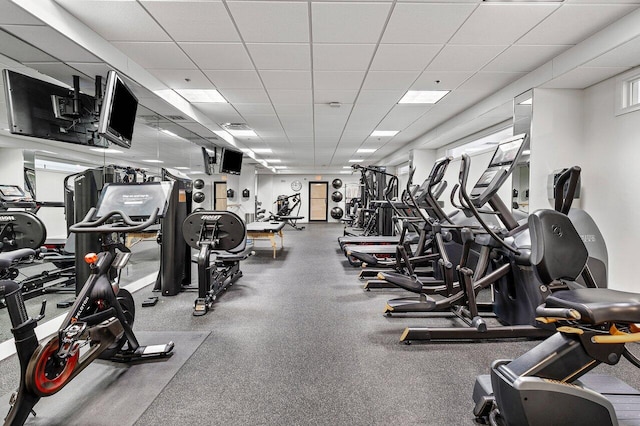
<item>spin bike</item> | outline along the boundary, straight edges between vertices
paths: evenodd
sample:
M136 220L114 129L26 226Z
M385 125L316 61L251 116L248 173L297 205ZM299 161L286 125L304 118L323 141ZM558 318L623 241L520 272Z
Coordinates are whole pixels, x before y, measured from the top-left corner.
M246 226L239 216L231 212L225 211L200 211L190 214L182 224L183 238L193 248L199 250L197 261L198 269L198 297L194 304L193 316L201 316L207 313L219 295L243 275L240 269L240 261L246 259L253 254L252 245L247 245Z
M131 256L130 250L121 242L123 233L140 231L153 224L165 212L167 188L163 187L167 181L141 184L110 184L105 186L97 207L90 210L82 221L70 227L70 232L102 234L102 253L88 253L85 258L92 271L57 333L43 344L39 344L35 331L37 324L44 316L47 301L43 301L40 313L36 318L30 318L27 313L19 283L9 280L0 281L0 297L4 297L11 321L21 373L18 391L11 397L11 407L3 425L23 425L39 399L57 393L93 361L98 358L122 362L168 357L172 355L173 343L150 346L141 346L132 330L135 311L134 299L127 290L119 288L118 272L124 268ZM12 252L0 254L0 263L13 263L26 254L24 249ZM146 220L136 221L132 217Z

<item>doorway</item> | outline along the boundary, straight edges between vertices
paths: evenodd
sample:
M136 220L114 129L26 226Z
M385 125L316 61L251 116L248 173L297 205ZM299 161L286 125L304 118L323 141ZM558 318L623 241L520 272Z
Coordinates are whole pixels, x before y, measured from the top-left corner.
M309 222L326 222L328 219L328 182L309 182Z
M214 182L214 207L213 205L214 210L223 210L221 211L227 210L227 186L226 182L222 181Z

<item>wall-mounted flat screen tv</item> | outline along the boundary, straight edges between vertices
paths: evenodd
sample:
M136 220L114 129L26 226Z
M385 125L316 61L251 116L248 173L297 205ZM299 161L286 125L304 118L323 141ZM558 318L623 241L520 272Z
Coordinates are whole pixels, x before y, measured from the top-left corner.
M207 175L214 175L214 164L216 164L216 150L215 146L213 152L204 147L201 147L203 156L204 170Z
M224 173L233 174L239 175L241 172L243 152L232 150L224 148L222 152L221 158L220 173Z
M74 90L70 88L48 82L9 70L2 71L4 82L10 132L13 134L85 145L99 145L99 139L95 131L95 117L94 113L95 101L94 97L79 92L77 108L72 108L74 95Z
M138 100L119 75L114 71L109 71L107 78L104 99L101 109L100 118L98 126L98 134L113 143L126 148L130 148L134 129Z

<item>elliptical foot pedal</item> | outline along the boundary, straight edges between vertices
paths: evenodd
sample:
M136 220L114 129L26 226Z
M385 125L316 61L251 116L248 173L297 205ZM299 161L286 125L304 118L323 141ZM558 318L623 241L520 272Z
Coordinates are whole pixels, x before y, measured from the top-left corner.
M157 296L151 296L142 301L142 306L145 307L151 307L156 305L159 299Z
M205 315L208 311L208 304L205 298L197 298L194 304L194 307L193 316L201 316Z
M142 359L165 358L173 356L174 342L168 342L170 343L156 345L140 346L134 351L126 350L128 351L122 351L113 356L110 360L117 362L129 362Z

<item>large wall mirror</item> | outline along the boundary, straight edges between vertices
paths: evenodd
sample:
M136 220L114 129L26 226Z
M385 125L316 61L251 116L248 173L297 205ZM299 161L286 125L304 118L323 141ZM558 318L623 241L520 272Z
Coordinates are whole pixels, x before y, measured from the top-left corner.
M529 164L530 160L531 132L531 125L533 102L533 91L529 90L514 98L513 117L513 135L524 133L529 134L529 141L527 146L525 146L523 153L513 172L512 181L512 211L525 214L529 214L529 195L530 175Z

